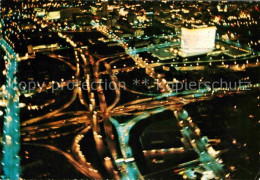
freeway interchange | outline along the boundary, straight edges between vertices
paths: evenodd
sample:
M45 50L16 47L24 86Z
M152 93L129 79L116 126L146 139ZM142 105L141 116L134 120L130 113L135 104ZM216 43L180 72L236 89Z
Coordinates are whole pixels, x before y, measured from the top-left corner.
M52 58L63 63L70 68L74 73L74 78L71 82L75 84L74 88L68 101L61 106L43 115L22 121L21 126L21 133L24 144L43 147L63 155L77 170L86 176L93 179L109 178L120 179L144 179L146 176L140 172L138 165L135 160L129 141L131 131L137 123L154 115L168 110L172 111L172 118L180 126L183 137L188 144L195 150L199 157L196 161L196 166L191 163L181 164L175 169L184 169L185 174L190 178L196 177L191 171L192 168L198 171L202 168L205 171L212 172L214 178L223 178L227 175L224 170L220 160L218 158L218 153L212 153L212 148L207 140L199 134L199 128L194 123L183 108L190 103L208 100L214 97L227 94L228 89L208 89L192 90L177 92L172 91L167 81L156 72L153 67L165 65L161 63L149 64L137 56L135 52L129 51L123 42L117 40L125 48L125 52L107 56L96 54L92 54L86 49L79 46L71 39L67 36L60 33L60 38L65 38L70 44L74 51L75 58L73 63L66 57L54 54L48 55ZM140 68L145 70L147 76L153 79L161 93L150 93L142 92L120 85L119 79L117 74L124 71L128 67L127 71ZM93 133L97 152L102 163L107 173L105 176L88 161L82 152L80 143L87 132ZM74 136L70 151L60 149L54 145L48 144L50 140L59 138L68 135ZM108 94L105 91L100 80L102 79L104 75L108 76L112 85L112 90L115 95L113 101L109 103L106 99ZM113 68L113 63L117 62L127 57L132 59L136 66L119 68ZM126 102L122 101L122 94L121 89L129 93L140 95L145 98L139 98ZM73 111L65 111L77 100L85 107L85 110ZM121 124L116 118L124 114L131 117ZM237 90L229 93L242 93L244 87L238 87ZM70 126L74 130L64 131L59 130ZM186 151L187 147L181 147L181 153ZM85 83L87 90L84 90L81 83ZM100 71L101 64L105 69L104 71ZM251 87L258 87L258 84L254 85L248 85ZM38 143L42 141L47 142L46 144ZM163 47L171 45L164 43ZM65 86L71 81L62 84ZM162 151L171 151L164 148ZM103 29L98 29L105 33ZM47 87L46 92L47 90L52 87ZM114 139L118 136L118 140Z

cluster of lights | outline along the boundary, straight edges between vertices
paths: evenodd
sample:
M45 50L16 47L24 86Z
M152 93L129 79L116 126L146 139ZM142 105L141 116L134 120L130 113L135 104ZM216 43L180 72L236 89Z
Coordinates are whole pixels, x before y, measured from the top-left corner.
M200 157L200 160L205 166L208 171L213 171L216 176L219 177L223 177L222 160L217 158L215 158L218 153L211 147L211 149L204 146L205 147L203 152L199 150L198 145L194 145L195 150L199 153ZM124 42L119 38L115 35L110 32L105 28L100 26L97 24L95 24L98 30L99 30L104 34L109 35L109 37L113 38L119 42L126 50L135 61L137 66L138 65L144 67L150 71L149 75L157 79L159 85L164 85L163 92L168 90L167 88L167 84L166 80L160 78L159 76L155 77L157 75L142 58L138 57L138 54L134 53L137 51L134 49L128 48L124 46ZM200 131L198 127L194 128L190 128L194 130L192 130L194 135L199 137L200 135ZM198 138L197 141L201 144L202 144L206 145L207 143L204 138ZM112 120L117 128L117 126L119 126L117 130L118 130L118 134L123 133L120 125L116 123ZM126 145L124 142L126 137L122 134L120 137L123 142L120 142L126 147ZM125 155L128 151L128 149L126 148L122 148ZM218 48L224 51L224 47L219 46ZM194 125L191 120L187 119L190 123ZM192 140L192 143L195 143L195 140ZM212 65L211 61L208 65ZM210 60L212 60L212 57L210 57ZM234 64L237 64L235 60ZM224 62L221 63L224 64ZM199 65L198 62L197 65ZM210 161L207 160L210 159Z
M159 74L155 73L154 69L150 67L148 63L146 62L140 57L136 53L135 47L133 50L127 46L125 42L117 36L111 32L107 32L110 31L104 26L100 26L99 23L97 23L92 21L92 25L95 27L104 34L107 35L111 34L110 35L112 39L113 38L121 45L126 49L126 52L128 52L130 56L139 66L144 67L150 72L149 75L154 78L159 80L157 82L160 87L162 92L172 92L170 88L166 82L167 82L165 79L160 77ZM168 46L171 44L167 42L165 43L158 46ZM154 47L153 44L152 47ZM116 68L115 66L114 68Z
M217 159L218 154L219 153L212 148L212 147L208 145L208 141L207 137L200 137L200 129L193 123L192 119L188 115L187 111L183 110L181 111L175 111L174 113L177 119L179 126L182 127L182 131L183 136L187 138L191 143L191 144L195 150L198 154L201 162L206 169L207 171L211 171L214 173L215 177L222 178L223 178L224 174L222 160L218 158ZM186 174L189 175L189 173Z
M2 149L3 156L2 163L4 174L1 178L6 179L18 180L20 175L20 157L18 156L20 147L20 134L19 105L18 84L17 79L15 75L17 71L17 65L18 65L15 52L13 50L2 37L0 40L3 48L6 52L5 60L7 65L6 67L7 71L6 76L6 85L4 97L7 102L5 113L3 133L3 151Z
M73 149L74 154L79 161L82 166L84 166L85 169L88 170L89 174L94 178L100 179L101 177L98 171L98 170L95 169L89 161L88 163L80 148L80 144L79 144L82 139L83 139L85 134L90 130L91 130L91 126L88 126L75 137L74 142L72 146L72 151Z

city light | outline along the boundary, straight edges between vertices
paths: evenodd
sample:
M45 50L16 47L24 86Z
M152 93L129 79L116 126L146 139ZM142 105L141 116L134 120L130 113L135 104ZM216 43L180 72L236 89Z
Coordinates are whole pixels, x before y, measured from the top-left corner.
M1 44L1 48L5 50L6 56L5 60L7 65L6 84L5 94L4 97L7 103L5 110L4 124L3 131L3 149L2 151L3 155L2 164L1 162L3 168L4 174L2 178L5 179L20 179L20 159L19 155L20 145L20 130L19 107L19 94L18 85L16 74L18 65L15 52L13 50L3 38L0 39Z
M259 32L259 2L195 1L126 1L104 0L89 1L75 0L66 1L60 0L51 1L29 0L1 0L0 40L1 49L0 58L0 117L3 129L1 134L1 179L167 179L256 179L260 177L257 160L259 153L256 149L260 114L259 90L260 85L259 70L260 43Z

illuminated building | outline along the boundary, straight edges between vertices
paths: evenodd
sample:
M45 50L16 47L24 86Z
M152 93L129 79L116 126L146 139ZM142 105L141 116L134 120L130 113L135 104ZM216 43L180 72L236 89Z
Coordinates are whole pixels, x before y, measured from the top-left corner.
M194 55L205 54L213 50L215 46L215 42L216 28L215 26L209 27L202 26L204 27L199 26L197 27L193 27L193 29L185 28L184 27L181 29L182 33L181 40L181 53L178 55L186 57Z
M34 46L30 45L26 48L28 48L28 54L35 54L35 52L40 52L47 51L51 50L51 51L59 48L59 44L57 43L53 44L43 45Z
M50 11L52 12L48 12L47 15L47 19L50 20L56 20L61 18L60 13L60 11Z

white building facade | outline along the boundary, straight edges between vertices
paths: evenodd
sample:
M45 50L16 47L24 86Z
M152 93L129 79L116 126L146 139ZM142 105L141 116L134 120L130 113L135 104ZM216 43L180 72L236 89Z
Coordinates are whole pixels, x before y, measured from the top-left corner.
M215 43L216 29L218 29L214 26L210 27L201 27L192 29L184 28L184 27L180 30L182 30L181 43L181 50L184 55L185 53L187 57L188 56L194 54L194 55L201 54L205 54L211 51L215 48Z

